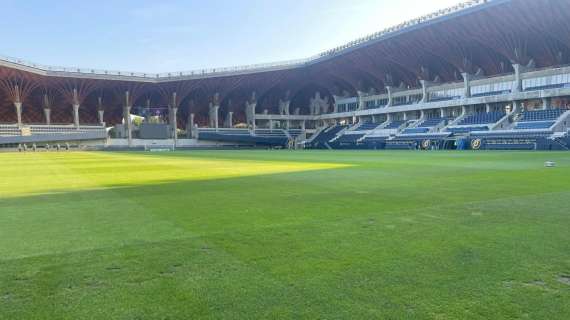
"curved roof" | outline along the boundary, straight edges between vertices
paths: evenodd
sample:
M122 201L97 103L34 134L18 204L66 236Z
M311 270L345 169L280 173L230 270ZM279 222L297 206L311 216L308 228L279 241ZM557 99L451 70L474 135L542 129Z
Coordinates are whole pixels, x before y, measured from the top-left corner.
M91 68L65 67L46 65L6 56L0 56L0 65L16 68L48 76L64 76L69 75L76 76L91 77L99 79L104 78L115 79L119 76L123 81L129 79L136 81L158 82L185 79L199 79L203 78L235 75L300 68L326 61L346 54L352 51L381 42L408 32L413 31L444 20L467 14L479 10L513 0L472 0L444 9L426 15L374 33L310 57L302 59L239 66L159 73L150 73L123 71L103 70Z

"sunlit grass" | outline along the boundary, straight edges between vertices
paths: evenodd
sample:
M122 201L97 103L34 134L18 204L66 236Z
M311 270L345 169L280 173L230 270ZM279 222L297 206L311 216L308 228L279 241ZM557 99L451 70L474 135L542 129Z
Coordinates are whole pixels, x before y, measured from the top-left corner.
M191 156L181 157L156 156L140 153L114 153L74 152L70 153L0 153L0 198L37 194L128 186L184 181L210 180L250 176L339 168L349 166L337 163L330 163L240 160L234 159L209 159L195 158Z

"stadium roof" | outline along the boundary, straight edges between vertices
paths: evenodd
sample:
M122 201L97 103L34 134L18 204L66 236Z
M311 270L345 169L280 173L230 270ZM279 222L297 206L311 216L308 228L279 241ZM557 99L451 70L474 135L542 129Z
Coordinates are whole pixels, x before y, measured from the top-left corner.
M318 63L344 55L352 51L384 41L402 34L416 30L435 23L504 3L513 0L472 0L413 19L366 36L308 58L259 64L193 70L189 71L179 71L160 73L151 73L124 71L103 70L90 68L68 67L45 65L17 58L5 56L0 56L0 65L16 68L48 76L64 76L68 74L75 76L82 75L86 77L93 76L97 78L109 76L127 78L140 81L142 78L149 82L171 81L174 77L177 81L182 78L193 79L222 76L239 75L261 72L299 68Z

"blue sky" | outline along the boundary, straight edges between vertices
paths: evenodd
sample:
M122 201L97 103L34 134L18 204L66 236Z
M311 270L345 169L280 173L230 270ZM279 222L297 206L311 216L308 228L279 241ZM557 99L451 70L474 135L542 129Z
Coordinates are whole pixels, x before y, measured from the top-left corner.
M1 55L12 56L44 64L117 70L152 72L181 71L202 68L252 64L308 57L360 37L424 14L456 4L457 0L232 0L52 0L0 0L0 7L3 14L0 20Z

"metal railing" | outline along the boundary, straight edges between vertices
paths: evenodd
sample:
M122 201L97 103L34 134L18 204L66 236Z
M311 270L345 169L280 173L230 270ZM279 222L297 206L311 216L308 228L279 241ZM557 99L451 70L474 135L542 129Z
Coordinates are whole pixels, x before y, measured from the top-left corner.
M125 71L108 70L89 68L81 68L54 66L40 64L28 61L23 59L0 55L0 60L7 62L48 72L59 72L80 74L87 75L112 76L118 76L151 79L164 79L184 77L194 77L209 76L221 74L258 71L268 70L276 68L291 68L304 66L310 59L301 59L276 62L240 66L216 68L202 69L178 72L154 73L148 73Z
M442 9L427 15L407 21L395 26L390 27L381 31L365 36L338 47L331 49L312 57L311 60L315 60L321 58L341 53L346 50L366 43L404 30L422 24L427 23L439 18L446 16L468 9L498 0L472 0L448 8Z

